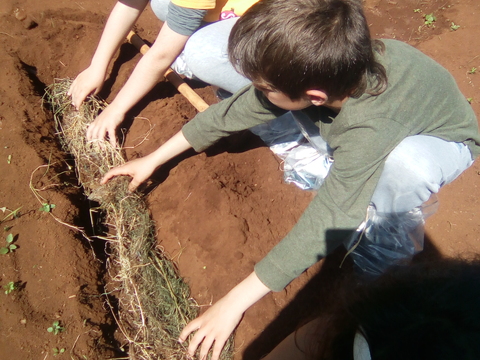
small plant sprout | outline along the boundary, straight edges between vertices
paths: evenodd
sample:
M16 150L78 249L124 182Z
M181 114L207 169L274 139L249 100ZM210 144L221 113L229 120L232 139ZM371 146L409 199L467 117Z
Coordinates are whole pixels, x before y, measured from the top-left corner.
M458 25L453 22L452 21L450 28L452 31L455 31L459 29L460 27L460 25Z
M60 321L56 320L58 321L54 321L51 327L47 328L47 332L52 333L55 335L56 335L64 331L65 329L64 327L60 326Z
M11 217L13 219L17 218L20 216L20 212L21 207L18 208L14 210L10 210L5 207L0 207L0 211L2 211L4 215L6 211L7 212L9 213L3 217L0 221L0 223L1 223L7 220Z
M7 235L6 240L6 246L0 248L0 254L4 255L9 253L12 252L17 249L17 247L14 243L13 245L14 237L11 233Z
M40 211L46 212L48 213L52 211L55 207L57 205L53 204L43 203L39 210Z
M5 294L9 294L18 288L15 282L12 281L2 287L5 289Z
M433 25L436 20L436 18L433 14L428 14L424 15L424 19L425 19L424 23L429 27Z
M418 9L414 9L413 12L415 13L419 13L421 10L417 8Z
M476 67L472 67L468 72L470 74L475 74L477 70L477 68Z
M8 155L7 159L7 163L10 164L11 164L12 156L13 155Z
M53 355L55 356L60 355L64 353L66 349L64 348L60 348L60 349L55 347L51 350L53 351Z
M471 104L473 102L473 98L472 97L468 97L470 98L467 98L468 103Z

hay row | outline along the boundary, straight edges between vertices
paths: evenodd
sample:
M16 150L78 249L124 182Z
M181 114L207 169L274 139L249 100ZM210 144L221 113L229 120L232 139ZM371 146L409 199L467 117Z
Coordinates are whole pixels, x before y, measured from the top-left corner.
M97 202L105 215L105 221L115 234L104 237L109 243L111 251L108 268L119 304L118 314L116 318L119 327L128 343L128 352L131 359L151 360L156 359L188 359L185 348L177 340L181 330L188 322L197 316L198 308L190 297L190 288L178 274L176 267L157 245L153 223L146 205L141 196L127 190L130 179L126 177L117 177L101 187L98 182L108 170L125 162L120 149L115 148L105 140L87 141L85 135L88 126L107 104L90 96L82 105L79 111L74 110L67 92L71 83L69 79L58 80L47 89L45 100L51 105L58 135L65 150L74 156L78 178L88 198ZM231 358L231 340L222 354L222 359Z

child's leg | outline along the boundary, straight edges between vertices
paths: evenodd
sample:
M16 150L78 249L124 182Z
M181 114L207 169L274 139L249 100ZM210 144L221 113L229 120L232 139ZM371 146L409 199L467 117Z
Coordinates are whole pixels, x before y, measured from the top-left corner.
M390 266L396 263L408 261L417 253L423 249L424 227L424 221L427 214L421 205L429 199L431 195L437 193L442 186L451 182L472 164L471 153L466 145L459 143L449 142L430 136L419 135L408 137L397 146L388 157L383 171L372 198L372 203L367 212L367 219L361 226L352 241L359 242L352 253L353 260L362 273L372 276L378 276ZM350 243L347 247L351 247L354 243Z
M172 66L179 74L184 75L190 78L195 77L206 83L219 87L232 93L249 84L249 80L236 72L228 59L227 48L229 35L232 28L238 18L233 18L209 24L201 28L194 33L187 42L184 50ZM165 21L168 11L168 5L171 0L151 0L151 7L156 16L161 20Z
M229 61L227 52L228 38L231 30L238 18L234 18L216 22L208 25L200 29L193 34L188 41L184 50L184 61L195 77L209 84L214 85L233 93L250 83L248 79L236 72Z
M467 146L460 143L448 142L432 136L418 135L406 138L394 149L385 162L385 166L372 198L372 202L379 213L383 214L407 212L427 201L433 193L437 193L442 186L451 182L472 164L471 154Z
M159 20L160 19L161 21L165 21L168 11L168 6L170 2L170 0L151 0L150 3L152 10Z

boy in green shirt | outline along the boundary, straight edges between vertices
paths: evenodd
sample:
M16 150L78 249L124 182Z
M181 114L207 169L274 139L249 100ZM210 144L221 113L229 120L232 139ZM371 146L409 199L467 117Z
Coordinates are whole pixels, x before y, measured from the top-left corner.
M229 44L229 59L239 71L252 81L252 85L241 90L228 99L199 114L178 133L153 153L109 171L101 182L106 182L114 176L127 175L132 177L130 189L134 189L151 175L155 169L173 157L192 147L197 151L202 151L222 137L269 121L291 110L299 124L316 123L321 137L329 144L334 161L329 173L314 199L291 232L255 266L254 272L198 318L187 325L180 335L181 342L196 330L188 348L192 356L199 345L202 360L213 345L213 360L217 359L227 338L238 324L244 311L270 291L279 291L305 270L344 242L345 238L337 235L356 230L365 218L369 204L381 215L405 213L419 206L471 165L480 151L480 139L475 115L450 74L438 64L414 48L394 40L372 41L360 2L355 0L266 0L255 5L238 21L231 33Z

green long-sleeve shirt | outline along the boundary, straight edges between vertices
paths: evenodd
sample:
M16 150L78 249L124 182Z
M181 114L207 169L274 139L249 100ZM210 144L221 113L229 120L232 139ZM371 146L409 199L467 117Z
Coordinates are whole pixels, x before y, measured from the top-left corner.
M395 40L383 40L385 47L384 55L377 54L377 59L387 69L388 87L382 94L375 96L365 94L358 98L348 98L337 115L323 107L311 106L303 111L319 126L320 134L333 150L334 163L321 188L291 232L255 266L255 272L262 282L272 290L279 291L306 269L329 253L344 240L345 230L355 230L365 217L366 210L381 174L386 157L405 137L420 134L433 136L449 141L462 142L468 145L474 159L480 152L480 138L475 114L446 69L413 47ZM229 99L212 106L184 126L183 134L196 151L202 151L222 137L271 120L285 112L269 102L262 93L250 86L242 90Z

